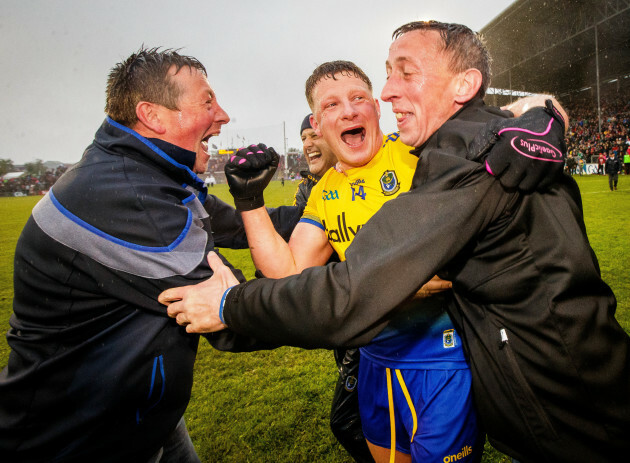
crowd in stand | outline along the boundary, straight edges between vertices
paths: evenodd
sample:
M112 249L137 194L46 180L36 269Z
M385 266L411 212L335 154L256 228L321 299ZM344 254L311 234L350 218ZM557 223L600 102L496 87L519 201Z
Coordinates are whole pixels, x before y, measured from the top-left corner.
M0 196L14 196L41 195L45 193L67 169L66 165L61 165L54 169L50 169L40 175L32 175L24 174L16 178L0 178Z
M626 175L630 175L630 97L617 97L601 103L601 109L602 121L600 134L596 108L591 104L580 103L566 104L565 106L571 118L567 139L568 154L566 164L567 171L572 174L586 174L585 167L587 163L596 164L598 168L597 173L604 176L604 165L611 152L622 166Z
M596 110L591 102L575 102L563 103L570 116L570 125L566 140L568 152L565 169L572 174L586 175L586 164L590 163L598 166L597 174L604 175L604 165L611 152L618 159L623 174L630 175L630 96L613 98L601 104L602 123L600 133ZM25 175L0 181L0 196L40 195L46 192L68 167L62 165L39 176ZM307 167L302 153L291 153L287 158L287 166L283 165L285 157L281 157L277 172L277 178L295 179L299 177L299 172ZM227 155L210 159L207 172L216 177L217 182L222 183L226 180L222 174Z
M290 152L286 157L286 166L285 163L285 156L280 156L279 163L275 177L276 180L280 180L283 177L288 180L293 180L301 178L299 172L308 169L308 165L305 160L303 154L300 152ZM212 175L215 179L217 183L225 183L225 177L223 173L225 164L228 159L228 155L219 155L210 159L206 173L208 176Z

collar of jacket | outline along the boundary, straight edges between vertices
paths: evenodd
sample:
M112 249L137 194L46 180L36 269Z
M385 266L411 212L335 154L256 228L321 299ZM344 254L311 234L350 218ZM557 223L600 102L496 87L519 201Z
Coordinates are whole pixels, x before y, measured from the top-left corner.
M183 165L192 170L196 161L196 153L179 147L166 141L156 138L148 138L148 140L154 144L176 162Z
M315 174L310 173L310 171L304 170L305 171L300 171L300 174L302 178L305 178L310 180L311 181L315 184L322 178L318 176L313 175Z
M448 119L449 121L457 118L463 113L469 110L474 110L486 105L481 97L476 97L468 102ZM440 128L438 128L423 144L410 151L410 153L416 156L420 155L424 149L431 141L436 135L439 132Z
M159 146L151 140L144 137L132 129L115 121L108 116L97 134L95 141L119 155L125 155L127 147L133 146L140 155L167 172L172 179L181 183L183 187L190 186L199 191L198 198L203 204L207 196L207 189L203 180L196 175L187 164L190 164L190 156L185 153L189 153L196 156L193 152L185 150L162 140L158 140Z

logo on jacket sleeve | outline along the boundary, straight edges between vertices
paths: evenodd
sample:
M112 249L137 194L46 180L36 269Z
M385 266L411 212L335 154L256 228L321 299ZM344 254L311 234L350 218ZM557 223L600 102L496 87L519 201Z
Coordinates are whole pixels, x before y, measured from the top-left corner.
M356 388L358 381L356 377L354 376L348 376L345 382L344 387L346 391L351 392Z
M386 170L382 175L380 179L380 183L382 191L385 196L389 196L394 194L400 189L400 185L395 172L390 170Z

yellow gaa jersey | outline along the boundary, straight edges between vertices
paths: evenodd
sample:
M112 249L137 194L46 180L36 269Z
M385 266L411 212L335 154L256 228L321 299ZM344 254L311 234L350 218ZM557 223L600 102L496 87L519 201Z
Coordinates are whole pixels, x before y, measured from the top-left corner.
M418 158L410 153L413 148L402 143L397 132L384 136L382 147L376 155L367 165L340 173L331 168L313 188L301 220L315 224L325 231L329 242L341 259L345 261L345 251L358 231L382 206L387 201L410 189Z
M411 148L400 141L398 132L384 136L382 146L377 154L367 165L340 173L331 168L313 188L301 220L319 227L325 231L329 242L341 259L345 261L345 251L361 228L385 203L410 189L418 158L410 153ZM370 344L361 348L361 354L386 367L400 368L449 369L467 368L460 340L445 310L445 302L443 296L438 295L420 301L415 305L399 311L384 330L372 340Z

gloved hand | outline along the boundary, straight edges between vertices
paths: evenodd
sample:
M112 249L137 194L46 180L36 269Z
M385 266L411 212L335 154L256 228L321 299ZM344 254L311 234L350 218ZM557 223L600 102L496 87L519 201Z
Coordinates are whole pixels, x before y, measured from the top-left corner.
M240 211L248 211L264 206L263 192L273 176L279 163L279 157L273 148L267 148L263 143L239 149L226 164L224 169L229 187L230 192L234 198L236 209Z
M563 171L566 151L564 134L565 126L564 120L550 100L545 100L545 107L535 107L517 118L492 120L476 137L469 148L468 159L481 161L485 159L485 166L489 173L497 178L505 188L516 188L527 193L537 190L543 190L552 185Z

